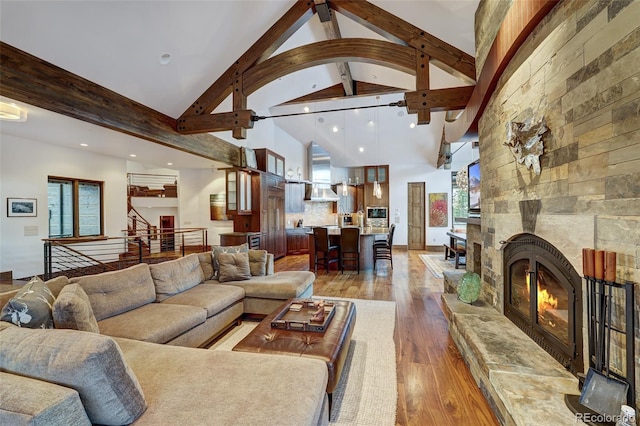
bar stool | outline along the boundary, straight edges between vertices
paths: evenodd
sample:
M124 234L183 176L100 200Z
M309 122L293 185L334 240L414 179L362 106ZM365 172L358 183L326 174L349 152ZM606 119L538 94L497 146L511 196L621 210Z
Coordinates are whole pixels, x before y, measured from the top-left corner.
M349 227L347 228L341 228L341 235L340 246L341 252L341 269L343 274L344 271L345 262L355 262L358 273L359 275L360 265L359 259L360 249L360 229L357 227Z
M328 234L328 229L325 227L313 227L315 255L314 258L314 273L317 273L317 268L318 264L322 264L328 274L330 263L336 262L340 262L340 253L341 249L339 244L331 244ZM332 252L335 252L334 256L330 256ZM322 253L322 257L319 257L319 253Z
M377 259L390 260L391 264L391 268L393 269L392 251L392 247L393 237L395 229L395 224L391 224L388 234L387 238L383 240L374 241L373 245L374 267L374 272L376 268Z

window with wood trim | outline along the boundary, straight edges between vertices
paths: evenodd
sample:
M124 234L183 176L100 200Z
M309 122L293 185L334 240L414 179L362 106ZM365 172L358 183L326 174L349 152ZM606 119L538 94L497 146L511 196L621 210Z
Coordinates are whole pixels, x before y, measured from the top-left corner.
M48 177L48 184L49 238L73 238L99 236L103 236L103 182L59 177Z
M452 222L455 225L464 223L456 220L456 219L460 218L464 218L468 217L468 193L467 188L460 188L457 184L457 172L451 172L451 188L452 200L451 204L452 212Z

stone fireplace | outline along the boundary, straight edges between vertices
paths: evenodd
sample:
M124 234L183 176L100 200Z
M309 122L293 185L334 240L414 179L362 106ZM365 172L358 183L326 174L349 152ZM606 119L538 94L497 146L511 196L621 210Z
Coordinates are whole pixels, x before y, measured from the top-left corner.
M582 315L582 280L565 256L550 243L532 234L524 233L515 236L504 242L503 256L504 272L504 314L508 318L573 374L583 372Z

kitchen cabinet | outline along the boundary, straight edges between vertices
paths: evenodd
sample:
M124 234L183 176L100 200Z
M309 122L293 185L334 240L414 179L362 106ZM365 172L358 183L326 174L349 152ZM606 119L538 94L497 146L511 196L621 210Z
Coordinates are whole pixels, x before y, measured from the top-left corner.
M310 228L303 227L299 228L290 228L286 230L287 255L308 254L309 250L309 243L308 232L310 232Z
M365 175L366 183L373 184L375 180L379 183L388 183L388 165L378 165L374 166L364 166L365 171Z
M285 183L285 199L286 207L285 209L286 213L304 213L305 211L304 199L305 191L305 183L290 182Z
M258 169L284 178L285 172L285 159L280 155L270 150L265 148L255 149L256 159Z
M343 195L342 186L341 184L339 185L335 185L333 189L340 198L338 202L334 203L333 210L334 213L354 213L360 210L364 210L364 185L347 185L347 196Z
M230 169L226 171L226 194L227 214L232 215L252 215L252 195L251 174L245 171L237 169Z
M275 260L286 255L285 211L285 201L284 180L274 176L267 175L263 175L264 189L262 192L266 194L266 201L263 206L265 208L263 212L264 218L262 230L265 240L264 247L268 252L273 253Z

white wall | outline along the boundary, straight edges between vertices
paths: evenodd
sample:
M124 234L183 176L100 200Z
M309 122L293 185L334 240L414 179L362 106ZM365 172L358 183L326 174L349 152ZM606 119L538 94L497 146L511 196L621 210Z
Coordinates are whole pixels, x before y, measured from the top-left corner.
M43 273L43 239L48 238L48 209L47 188L48 176L55 176L104 181L104 231L106 235L119 236L127 226L126 161L114 158L97 155L78 149L69 149L3 134L0 144L0 197L1 201L0 228L0 271L12 270L14 277L25 277ZM37 217L7 217L7 197L30 198L37 198Z

